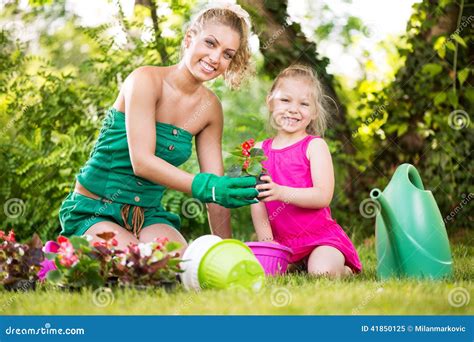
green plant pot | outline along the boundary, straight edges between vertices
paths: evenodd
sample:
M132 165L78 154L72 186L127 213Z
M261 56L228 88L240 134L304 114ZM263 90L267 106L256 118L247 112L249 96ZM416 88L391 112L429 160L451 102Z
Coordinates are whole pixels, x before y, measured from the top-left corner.
M201 288L232 289L236 289L241 288L256 291L260 290L264 282L264 271L261 265L248 247L240 241L231 239L227 239L220 242L210 248L203 257L199 266L198 275L199 281Z

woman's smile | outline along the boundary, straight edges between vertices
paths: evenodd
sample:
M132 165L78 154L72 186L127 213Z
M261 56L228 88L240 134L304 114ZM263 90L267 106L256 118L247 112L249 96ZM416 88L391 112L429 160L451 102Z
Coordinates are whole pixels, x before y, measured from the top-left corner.
M217 69L212 66L208 63L202 59L201 58L200 62L199 62L201 66L205 73L210 74L211 74L217 70Z

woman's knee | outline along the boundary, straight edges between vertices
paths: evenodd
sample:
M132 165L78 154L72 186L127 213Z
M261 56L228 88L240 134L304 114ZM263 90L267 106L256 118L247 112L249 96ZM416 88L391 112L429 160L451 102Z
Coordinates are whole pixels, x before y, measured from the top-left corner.
M178 242L181 246L179 250L178 250L181 256L184 251L188 245L186 240L181 234L181 233L174 228L168 225L164 224L155 224L142 228L139 238L139 242L143 242L144 243L153 241L157 238L161 238L166 237L169 241Z
M131 243L138 244L138 239L134 235L124 228L117 224L109 221L103 221L95 224L90 227L84 234L92 237L91 243L104 241L96 235L106 232L113 232L118 243L117 248L120 249L124 249Z

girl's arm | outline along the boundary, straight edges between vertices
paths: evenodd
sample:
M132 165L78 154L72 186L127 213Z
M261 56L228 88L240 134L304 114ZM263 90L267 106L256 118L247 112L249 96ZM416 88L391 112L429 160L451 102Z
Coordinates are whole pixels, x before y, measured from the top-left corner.
M273 182L270 176L265 176L260 179L267 181L267 183L257 186L257 189L265 189L266 191L260 193L258 197L264 202L277 200L292 204L299 207L313 209L325 208L329 206L333 196L334 188L334 174L331 156L326 142L322 139L313 139L308 146L307 153L310 162L311 174L313 183L313 187L307 188L296 188L279 185Z
M217 97L213 94L209 94L211 100L206 100L207 105L206 111L211 117L209 124L196 136L196 150L201 172L212 173L221 176L224 174L224 169L222 155L223 114L221 105ZM230 221L230 210L217 204L209 203L207 205L210 228L212 233L223 238L232 238L232 231Z
M257 235L258 241L264 241L273 242L273 236L267 210L264 203L260 202L250 206L251 210L251 214L254 227ZM256 142L254 146L256 148L262 148L263 142Z
M258 241L264 241L269 242L273 241L273 235L270 224L267 211L264 203L258 203L250 205L251 210L251 214L254 227L257 235Z
M155 75L147 70L148 67L141 67L131 73L124 83L123 89L125 100L126 123L127 137L131 162L133 169L135 175L178 191L190 193L194 175L186 172L176 167L155 155L156 143L156 132L155 107L161 96L161 80L158 80Z

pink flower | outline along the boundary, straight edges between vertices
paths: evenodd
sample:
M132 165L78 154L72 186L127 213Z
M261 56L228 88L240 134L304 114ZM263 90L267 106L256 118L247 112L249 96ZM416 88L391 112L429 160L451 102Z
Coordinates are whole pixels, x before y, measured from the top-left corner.
M72 267L77 264L77 263L79 260L77 256L73 254L71 255L60 255L59 258L60 264L68 268Z
M59 236L57 240L59 244L59 248L57 249L57 253L59 257L60 263L62 265L66 267L71 267L75 265L79 260L78 258L74 253L74 248L70 242L69 239L63 236Z
M47 274L49 271L56 270L57 268L53 260L44 259L44 261L40 263L41 267L41 268L37 274L37 275L40 280L40 281L44 281L46 278Z
M43 248L43 252L46 253L57 253L60 246L57 242L53 241L47 241L44 246Z
M166 237L159 237L155 239L155 241L157 244L156 248L160 250L164 249L166 245L167 243L168 245L169 239Z

